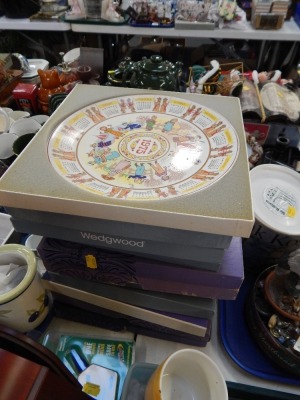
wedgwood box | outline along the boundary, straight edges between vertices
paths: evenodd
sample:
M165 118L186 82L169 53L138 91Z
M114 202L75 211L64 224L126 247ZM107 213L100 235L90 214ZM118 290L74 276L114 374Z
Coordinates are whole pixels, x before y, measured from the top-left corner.
M53 213L60 216L69 215L66 226L80 231L78 217L148 226L159 230L163 228L228 236L249 237L254 223L245 137L240 104L237 98L157 91L85 85L77 85L61 105L50 117L35 137L0 180L0 202L14 218L15 209L23 210L28 226L27 233L31 232L30 220L26 218L26 213L30 211ZM46 228L42 235L47 236Z
M139 256L162 260L189 267L214 271L219 269L225 250L230 244L232 237L223 235L177 230L170 228L157 228L140 224L122 223L111 221L95 219L77 216L74 222L74 217L67 215L60 215L38 211L14 209L10 209L14 215L12 222L17 232L26 232L30 224L30 233L43 236L46 231L48 236L80 244L83 242L87 245L118 251Z

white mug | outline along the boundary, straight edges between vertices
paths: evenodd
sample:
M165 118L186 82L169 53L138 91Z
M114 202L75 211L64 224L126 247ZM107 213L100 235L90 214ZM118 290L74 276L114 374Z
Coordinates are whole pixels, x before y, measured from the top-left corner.
M0 107L0 133L7 132L9 132L8 131L10 127L10 118L8 114L4 109Z
M15 244L5 244L0 247L0 265L1 281L0 304L0 323L4 325L22 332L27 332L34 329L43 322L49 311L49 297L47 292L43 286L37 268L36 258L32 250L23 245ZM14 280L9 281L8 271L8 264L14 276ZM13 266L18 266L15 270Z

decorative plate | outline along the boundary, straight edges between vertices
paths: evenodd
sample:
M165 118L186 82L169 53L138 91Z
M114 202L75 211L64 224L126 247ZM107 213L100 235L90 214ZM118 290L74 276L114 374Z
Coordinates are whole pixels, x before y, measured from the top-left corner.
M48 156L53 167L64 179L84 189L104 196L122 198L133 200L153 200L187 195L207 188L219 180L233 167L239 153L239 138L233 126L221 115L211 109L188 100L159 94L139 94L106 99L90 105L75 112L64 120L55 130L51 136L48 145Z

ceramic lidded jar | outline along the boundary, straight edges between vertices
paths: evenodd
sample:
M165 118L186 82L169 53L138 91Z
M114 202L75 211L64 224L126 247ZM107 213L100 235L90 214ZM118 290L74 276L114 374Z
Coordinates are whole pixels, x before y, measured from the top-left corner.
M142 60L135 63L130 81L130 87L138 88L175 91L178 89L178 80L182 72L183 63L177 62L174 64L166 60L164 61L160 55L152 55L149 59L145 57L142 58Z
M32 250L25 246L17 244L5 244L0 247L0 323L4 325L22 332L26 332L32 330L42 323L46 317L49 311L49 298L47 292L43 286L37 269L36 258Z

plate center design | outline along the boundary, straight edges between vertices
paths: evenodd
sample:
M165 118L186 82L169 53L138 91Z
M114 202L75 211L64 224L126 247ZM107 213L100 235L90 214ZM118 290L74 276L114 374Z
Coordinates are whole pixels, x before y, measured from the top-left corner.
M120 154L125 158L139 162L145 162L154 161L165 156L169 149L169 144L166 138L161 135L155 133L151 135L146 133L142 133L140 134L131 134L122 139L119 148Z

